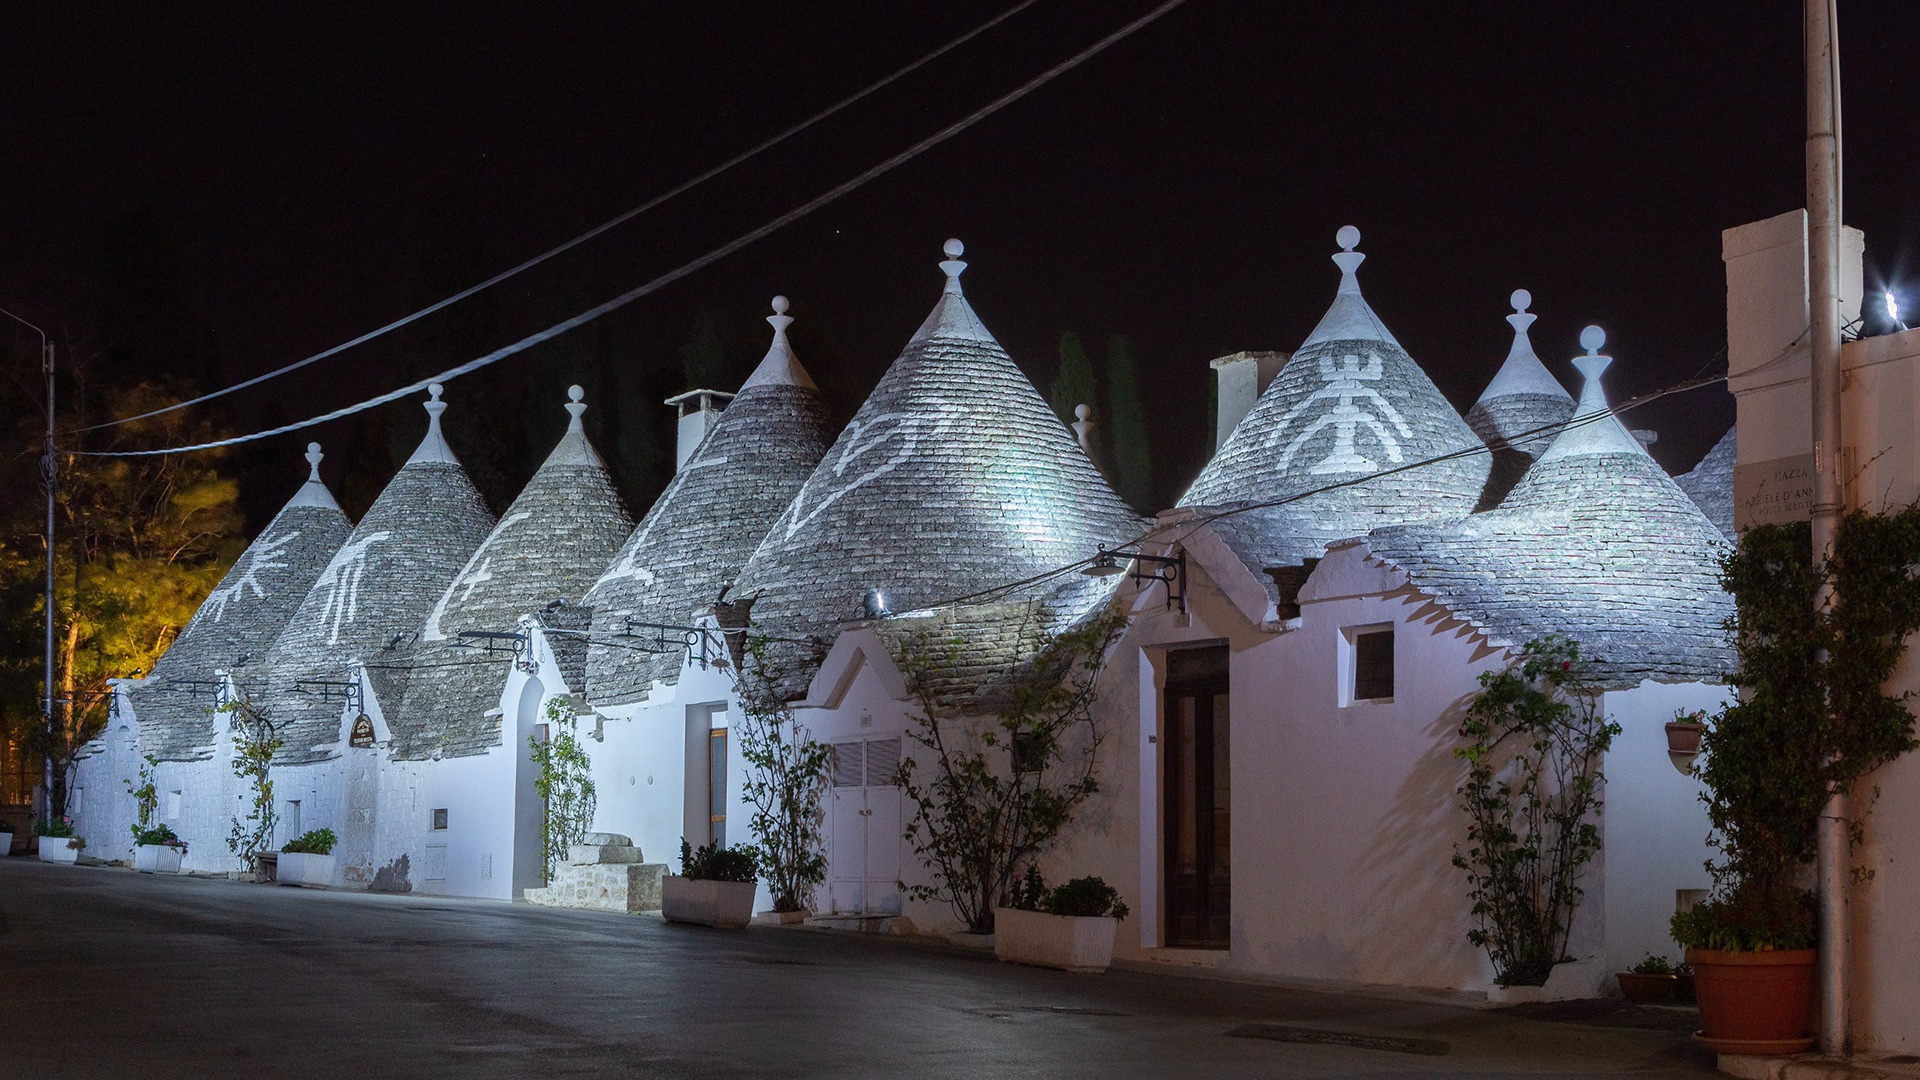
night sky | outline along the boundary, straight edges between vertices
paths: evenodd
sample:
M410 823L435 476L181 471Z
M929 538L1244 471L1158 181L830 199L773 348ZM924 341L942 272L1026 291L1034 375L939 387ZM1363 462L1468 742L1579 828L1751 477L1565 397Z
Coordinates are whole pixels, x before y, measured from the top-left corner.
M1020 103L807 220L614 315L606 332L634 366L677 369L676 346L702 309L754 317L781 291L838 347L857 402L936 301L941 240L965 239L969 299L1044 392L1061 331L1130 335L1141 358L1162 502L1174 500L1207 452L1207 359L1237 349L1293 349L1333 298L1333 232L1350 222L1364 231L1362 283L1375 310L1457 406L1469 406L1506 353L1509 291L1533 291L1537 351L1564 378L1582 325L1606 326L1616 400L1700 373L1726 341L1719 231L1804 203L1801 5L1739 1L1601 5L1194 1ZM487 263L498 270L629 208L916 58L1012 3L913 4L455 5L8 6L0 21L0 300L84 351L97 307L102 222L132 204L152 204L178 229L192 295L214 329L229 382L292 361L402 315L412 199L423 177L456 176L476 193ZM597 302L676 266L861 171L1078 50L1153 4L1041 2L990 33L718 181L500 289L502 332L511 339L544 325L555 294ZM1914 173L1920 4L1842 2L1847 222L1868 231L1868 281L1892 280L1920 307L1920 186ZM237 422L247 428L269 403L300 418L397 385L385 348L373 346L242 397ZM1629 418L1661 433L1655 453L1672 470L1688 469L1733 420L1732 398L1717 387L1660 403ZM314 434L337 448L345 423Z

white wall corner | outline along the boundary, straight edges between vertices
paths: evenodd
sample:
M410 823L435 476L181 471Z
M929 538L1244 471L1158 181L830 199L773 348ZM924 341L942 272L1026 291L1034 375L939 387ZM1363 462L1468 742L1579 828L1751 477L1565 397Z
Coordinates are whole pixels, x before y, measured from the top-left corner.
M1404 571L1372 556L1369 544L1363 538L1344 541L1332 545L1300 590L1299 599L1300 604L1357 597L1385 595L1407 586L1409 578Z
M1209 525L1200 525L1184 535L1179 544L1189 556L1189 567L1198 566L1239 613L1252 625L1268 631L1285 625L1279 620L1277 607L1259 570L1246 565Z

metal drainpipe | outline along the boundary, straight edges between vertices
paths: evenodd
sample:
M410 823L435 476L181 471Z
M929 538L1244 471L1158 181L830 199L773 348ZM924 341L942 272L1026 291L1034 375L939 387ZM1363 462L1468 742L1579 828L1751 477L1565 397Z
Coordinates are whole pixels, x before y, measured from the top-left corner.
M1838 304L1838 272L1841 219L1837 22L1834 0L1805 0L1805 15L1809 308L1812 355L1812 432L1815 462L1812 531L1813 557L1822 564L1830 557L1843 502L1842 480L1841 337ZM1821 1051L1831 1056L1844 1056L1849 1046L1849 992L1847 884L1849 855L1846 797L1834 794L1822 811L1818 840L1820 928ZM1830 585L1815 600L1823 609L1832 602Z

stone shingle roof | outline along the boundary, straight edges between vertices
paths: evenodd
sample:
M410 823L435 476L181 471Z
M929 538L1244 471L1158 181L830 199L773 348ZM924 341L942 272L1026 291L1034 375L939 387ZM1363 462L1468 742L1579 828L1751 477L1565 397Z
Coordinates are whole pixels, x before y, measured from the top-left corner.
M1353 249L1360 237L1350 225L1340 231L1341 252L1333 257L1343 276L1333 305L1181 499L1180 506L1209 510L1283 498L1402 465L1484 445L1366 304L1354 274L1364 257ZM1272 522L1300 532L1266 541L1284 550L1312 550L1385 524L1464 516L1475 509L1488 480L1489 462L1484 453L1373 479L1305 497Z
M558 444L494 528L439 597L422 624L403 707L388 714L394 760L419 760L439 750L446 756L471 756L501 743L500 717L486 714L497 708L511 656L488 656L478 648L450 649L462 631L515 632L521 616L540 612L555 601L577 604L633 524L601 458L587 439L580 418L585 409L580 386L569 388L571 423Z
M947 283L938 303L748 561L731 594L734 602L749 601L753 624L775 636L830 638L841 621L858 615L864 594L878 588L896 612L934 606L953 596L1001 586L1089 557L1098 546L1131 539L1146 525L1117 497L1037 391L971 309L960 289L960 244L948 241Z
M1732 614L1732 600L1718 585L1718 566L1727 545L1718 531L1606 408L1599 378L1608 358L1591 354L1576 361L1587 377L1578 416L1601 415L1597 422L1578 422L1559 435L1499 508L1461 521L1382 528L1364 539L1373 556L1408 573L1411 585L1478 627L1496 644L1513 647L1549 634L1567 634L1595 661L1604 684L1619 689L1647 680L1724 682L1734 663L1724 624Z
M294 764L323 760L338 753L340 701L320 694L293 692L298 680L343 681L349 665L359 661L389 669L405 660L407 644L417 637L426 616L494 525L493 517L440 434L441 388L435 384L428 404L429 430L416 452L395 476L310 588L301 604L271 648L262 700L284 743L277 761ZM382 702L389 710L401 699L397 686L383 687Z
M1737 540L1735 525L1733 475L1736 462L1737 428L1730 428L1693 470L1675 479L1676 483L1700 508L1731 543Z
M774 298L773 340L764 358L587 594L586 602L593 607L597 641L587 651L587 686L591 701L616 705L644 698L655 681L675 683L686 657L683 652L651 653L623 647L607 640L624 629L627 620L684 626L721 596L820 460L831 440L829 415L821 395L792 352L785 333L791 321L784 296Z
M239 558L157 663L145 681L130 692L140 724L140 750L166 760L197 760L213 756L210 689L168 685L171 680L212 681L215 671L232 669L244 679L247 669L233 667L244 656L250 667L264 667L270 646L353 528L318 475L319 443L308 444L309 478Z
M1530 457L1538 457L1553 440L1553 432L1522 437L1543 427L1561 424L1574 414L1575 400L1540 361L1530 343L1528 329L1537 317L1526 310L1532 300L1527 290L1516 290L1510 299L1515 313L1506 317L1515 332L1509 352L1500 369L1466 417L1467 424L1490 445L1496 446L1519 438L1511 445Z

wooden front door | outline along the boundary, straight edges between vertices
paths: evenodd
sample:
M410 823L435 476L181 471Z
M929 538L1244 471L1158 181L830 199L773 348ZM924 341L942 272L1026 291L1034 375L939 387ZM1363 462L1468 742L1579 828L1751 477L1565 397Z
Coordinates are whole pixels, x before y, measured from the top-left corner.
M1166 945L1226 949L1230 940L1230 722L1227 647L1216 646L1169 651L1162 740L1165 848Z

